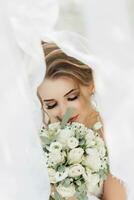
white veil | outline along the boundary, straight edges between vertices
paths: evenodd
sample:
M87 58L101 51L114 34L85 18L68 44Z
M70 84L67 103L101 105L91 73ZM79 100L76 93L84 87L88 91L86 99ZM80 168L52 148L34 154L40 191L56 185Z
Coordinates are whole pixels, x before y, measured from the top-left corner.
M50 190L47 172L42 151L40 145L38 137L38 131L41 121L40 105L36 95L36 89L38 85L43 79L45 71L45 63L40 40L53 41L62 48L64 52L82 61L91 66L94 71L94 77L95 81L98 106L104 122L105 135L109 149L110 163L111 170L113 174L124 181L126 185L128 193L128 199L133 200L134 196L133 188L134 166L131 155L134 149L133 134L134 105L133 107L134 97L133 78L134 70L133 66L134 62L132 53L134 49L133 40L129 26L127 12L125 8L126 4L125 0L122 1L122 7L120 15L125 18L118 19L118 26L114 26L114 17L108 13L102 5L109 7L104 0L100 3L96 0L92 0L81 4L81 1L70 0L63 6L62 1L51 0L47 1L40 0L40 2L27 0L28 1L15 1L10 2L7 0L5 5L3 5L3 12L1 12L1 26L3 26L1 33L1 43L4 48L0 49L2 57L0 79L0 87L2 91L2 97L0 103L0 109L1 111L0 118L2 122L0 134L0 157L1 161L0 172L1 177L0 184L0 197L4 200L16 200L27 199L39 200L48 199ZM83 34L78 27L68 26L73 23L73 7L76 15L80 14L80 23L86 25ZM72 14L72 19L68 21L67 13ZM119 10L115 10L114 14L117 18ZM115 1L112 1L111 8L116 5ZM97 9L97 13L92 11ZM111 23L107 23L109 18ZM63 16L62 10L65 11ZM95 6L98 5L98 10ZM100 14L103 10L103 15ZM79 36L78 32L82 33ZM86 36L87 40L82 35ZM77 18L75 18L75 25Z

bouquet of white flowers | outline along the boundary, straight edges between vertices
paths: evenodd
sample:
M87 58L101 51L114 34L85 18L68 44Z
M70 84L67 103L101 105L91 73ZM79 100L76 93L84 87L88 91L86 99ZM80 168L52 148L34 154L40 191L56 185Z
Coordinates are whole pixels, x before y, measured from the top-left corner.
M108 155L106 147L104 142L97 132L100 127L102 126L101 122L95 123L93 127L89 129L83 124L77 122L67 123L68 116L67 114L62 122L57 122L49 124L48 127L42 127L40 132L40 136L43 149L46 157L49 177L50 179L50 183L54 186L55 190L52 195L52 199L58 200L62 199L67 199L73 196L80 200L86 200L88 194L94 195L99 189L106 178L109 170L108 159Z

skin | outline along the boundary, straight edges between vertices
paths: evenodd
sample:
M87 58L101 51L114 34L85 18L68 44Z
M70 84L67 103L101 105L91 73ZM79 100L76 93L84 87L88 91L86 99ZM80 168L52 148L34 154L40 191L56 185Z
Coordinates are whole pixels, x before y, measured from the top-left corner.
M72 116L79 114L79 116L76 120L76 121L84 124L88 127L90 128L97 120L101 120L99 117L99 113L94 110L89 102L90 102L91 95L94 91L94 84L91 82L88 86L84 86L78 83L72 79L68 77L59 77L61 78L50 80L52 79L45 79L42 84L38 87L38 91L43 105L43 109L47 112L50 119L52 123L60 120L64 117L63 116L67 110L67 108L72 107L76 108L76 109ZM114 177L113 177L111 173L109 173L106 181L104 181L103 194L102 200L127 200L125 188L120 182L120 180ZM103 129L102 130L101 128L100 135L104 140ZM73 89L77 89L68 94L67 93ZM71 197L73 198L69 198L69 200L75 200L75 198ZM46 99L54 99L50 101L46 101ZM51 109L47 109L50 108L50 107L51 106ZM66 96L64 95L67 94ZM75 98L74 100L72 99Z
M55 122L58 121L58 118L62 120L63 116L69 107L74 107L76 110L73 114L72 116L79 114L77 121L82 123L88 126L90 126L89 115L90 117L92 113L93 115L93 109L89 105L89 101L92 91L93 93L94 87L93 89L93 84L91 84L87 87L88 86L80 86L80 90L76 82L75 82L70 78L63 77L55 80L46 79L40 86L38 89L41 98L43 103L43 107L44 109L48 114L51 121L51 122ZM64 98L64 95L73 89L78 89L65 96ZM54 105L57 104L54 108L48 110L48 106L52 106ZM78 95L80 96L76 99L71 101L71 98L78 96ZM45 102L46 99L53 99L55 100Z

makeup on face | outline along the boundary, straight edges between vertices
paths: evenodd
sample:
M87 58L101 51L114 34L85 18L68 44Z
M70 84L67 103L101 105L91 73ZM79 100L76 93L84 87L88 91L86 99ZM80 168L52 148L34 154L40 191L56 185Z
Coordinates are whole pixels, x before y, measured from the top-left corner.
M64 96L64 97L68 97L68 101L72 101L78 98L80 94L80 92L78 88L76 88L69 90ZM54 108L57 104L56 100L54 99L43 99L43 102L46 102L45 106L46 104L46 109L50 109Z

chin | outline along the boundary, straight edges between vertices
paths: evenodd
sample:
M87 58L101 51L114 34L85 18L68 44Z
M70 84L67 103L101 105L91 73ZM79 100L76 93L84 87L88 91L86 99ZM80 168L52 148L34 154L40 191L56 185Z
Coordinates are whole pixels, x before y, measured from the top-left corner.
M83 124L84 124L84 120L80 119L75 121Z
M81 120L78 121L86 126L86 120L85 119L81 119Z

